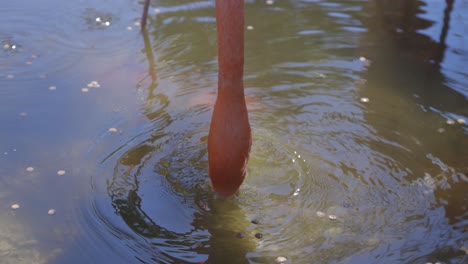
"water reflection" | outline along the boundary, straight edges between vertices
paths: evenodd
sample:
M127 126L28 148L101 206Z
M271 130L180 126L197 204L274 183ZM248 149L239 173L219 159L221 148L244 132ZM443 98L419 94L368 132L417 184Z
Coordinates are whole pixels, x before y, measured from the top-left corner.
M246 24L253 26L246 33L246 90L267 106L251 112L256 140L245 186L236 198L226 201L212 198L206 176L205 135L209 105L190 105L192 96L212 93L215 73L215 40L211 5L204 2L188 3L182 1L166 6L158 6L158 13L149 19L149 34L143 33L144 51L148 64L148 78L139 83L145 115L156 130L142 132L119 147L105 167L115 162L114 174L106 186L114 208L132 230L146 239L162 261L205 261L216 263L229 257L237 263L271 261L280 255L302 262L311 260L358 262L363 259L399 262L463 258L462 250L465 209L453 205L465 196L460 192L450 196L450 190L465 189L466 179L460 157L466 156L463 145L455 155L452 147L442 146L441 137L447 134L450 140L466 140L463 128L440 133L440 112L463 115L467 100L455 90L439 89L447 86L441 70L453 1L448 1L439 42L418 32L433 25L430 20L420 18L422 1L395 3L376 1L369 3L353 2L285 1L270 7L261 2L249 2ZM436 241L448 232L446 240L424 245L428 250L422 250L421 237ZM265 234L260 240L251 235L260 230ZM235 238L239 232L248 234L248 239ZM253 217L263 223L257 226L249 222ZM293 52L287 54L280 52L284 46ZM441 214L450 218L447 224ZM450 103L441 105L445 97ZM365 9L370 17L362 15Z

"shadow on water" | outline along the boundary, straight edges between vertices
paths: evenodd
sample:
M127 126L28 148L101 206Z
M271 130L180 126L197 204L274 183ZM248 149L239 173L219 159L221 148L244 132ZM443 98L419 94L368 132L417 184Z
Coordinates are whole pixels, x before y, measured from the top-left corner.
M445 215L452 231L438 230L435 226L431 228L431 232L447 237L447 242L440 241L432 252L418 257L410 257L407 263L415 263L442 260L446 263L463 263L467 261L466 253L460 249L466 239L466 230L468 218L466 203L467 197L465 192L468 188L468 169L466 161L468 154L468 140L465 122L468 113L467 90L461 89L448 78L444 66L450 62L446 59L448 31L457 29L452 12L456 1L447 0L444 7L441 2L429 1L435 8L422 1L374 1L367 7L371 15L366 24L369 32L363 35L363 51L366 57L366 66L362 76L365 81L361 83L359 95L370 98L366 106L365 120L375 129L374 133L391 142L399 142L400 148L393 146L383 147L381 143L369 145L372 149L394 157L400 157L395 165L403 169L398 180L401 184L416 183L428 186L428 190L424 191L424 196L432 197L426 214L430 215L437 211ZM438 30L427 31L435 22L425 18L423 14L434 12L435 9L442 18L438 24ZM413 241L409 240L404 246L409 252L421 251L421 244L418 237ZM381 185L380 179L377 183L367 179L375 185ZM464 74L463 69L454 69ZM432 32L427 35L420 32Z

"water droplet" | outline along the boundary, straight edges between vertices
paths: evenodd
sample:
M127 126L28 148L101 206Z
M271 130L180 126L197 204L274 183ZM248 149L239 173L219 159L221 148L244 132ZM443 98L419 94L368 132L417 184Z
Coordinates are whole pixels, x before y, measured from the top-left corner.
M61 176L66 174L66 171L64 170L61 170L57 171L57 173L60 177Z
M84 93L86 93L90 90L87 88L83 88L80 90Z
M247 30L252 30L255 28L253 26L249 25L247 26Z
M32 167L27 167L26 170L28 172L33 172L34 170L34 168Z
M465 124L465 120L461 118L460 118L456 120L458 121L457 122L460 124Z
M369 98L365 97L363 97L359 100L364 103L365 103L369 102Z
M154 9L155 13L160 13L160 9L158 8L156 8Z
M272 0L266 0L265 4L266 3L268 5L273 5L274 3L274 1Z
M49 90L53 91L56 90L56 86L51 86L50 85Z
M133 23L135 24L134 25L139 27L140 25L141 27L141 23L138 21Z
M292 162L295 163L295 159L292 159Z
M109 128L109 132L113 133L119 131L117 129L112 127L113 128Z
M101 22L101 18L99 17L98 17L94 20L97 22Z
M329 220L334 221L338 218L337 217L336 215L330 215L328 216Z
M364 57L362 56L358 59L361 61L365 61L368 60Z
M16 209L20 208L20 205L18 204L13 204L9 207L11 207L11 209Z
M446 119L446 124L451 125L455 124L455 121L450 119L448 119L447 121Z
M54 215L56 211L55 209L49 209L48 211L48 215Z
M110 26L110 22L108 21L107 20L104 24L107 26Z
M12 45L11 48L12 49L16 49L16 45Z
M132 30L133 28L131 26L127 26L126 30L127 29L128 30Z

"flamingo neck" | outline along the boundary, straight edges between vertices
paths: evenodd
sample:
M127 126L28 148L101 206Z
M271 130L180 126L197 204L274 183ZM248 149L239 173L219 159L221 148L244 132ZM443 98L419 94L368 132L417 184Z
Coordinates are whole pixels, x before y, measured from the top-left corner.
M244 97L243 76L244 54L244 0L216 0L216 17L218 45L218 62L219 66L218 85L218 91L220 95L227 94L232 94Z

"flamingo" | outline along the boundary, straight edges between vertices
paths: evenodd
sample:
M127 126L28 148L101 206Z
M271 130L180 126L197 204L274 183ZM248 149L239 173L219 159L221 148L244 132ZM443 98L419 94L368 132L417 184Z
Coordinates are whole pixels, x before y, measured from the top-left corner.
M239 189L244 180L252 142L251 130L244 92L243 78L244 56L244 0L215 0L218 52L218 79L217 96L212 115L208 139L208 173L215 193L222 197L234 195ZM150 0L145 0L144 8L141 25L144 31Z

